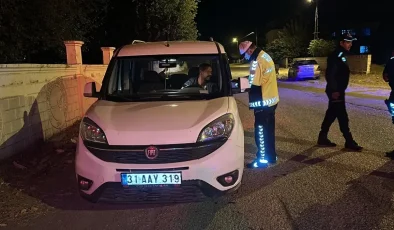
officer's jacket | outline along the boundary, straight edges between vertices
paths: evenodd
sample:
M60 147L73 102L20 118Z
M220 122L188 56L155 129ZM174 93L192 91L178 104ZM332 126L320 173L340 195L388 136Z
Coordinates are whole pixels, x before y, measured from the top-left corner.
M249 83L251 84L251 88L249 94L249 109L259 109L266 107L270 107L276 105L279 101L279 97L275 67L275 65L271 57L267 53L262 50L257 49L250 59L255 60L250 63L250 68Z
M333 92L345 92L348 86L349 82L350 70L348 64L347 58L346 57L347 51L341 47L339 47L332 53L328 56L327 61L327 67L325 76L327 84L326 88L326 92L332 93Z
M384 69L383 74L388 74L389 82L391 84L393 84L394 82L394 57L391 57L389 61L386 64Z

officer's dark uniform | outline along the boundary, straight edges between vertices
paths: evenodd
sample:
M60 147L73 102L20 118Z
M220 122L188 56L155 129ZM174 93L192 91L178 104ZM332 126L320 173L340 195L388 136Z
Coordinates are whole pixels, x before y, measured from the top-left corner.
M388 77L388 81L390 88L391 86L391 91L389 99L389 101L394 102L394 52L393 50L393 55L388 61L385 66L383 73L384 77L385 75Z
M345 147L352 150L360 151L363 148L355 142L349 128L349 121L345 101L345 92L349 83L350 71L346 57L349 52L339 45L337 49L333 53L328 56L327 60L326 79L327 83L326 88L326 93L329 100L329 104L323 121L321 127L318 140L318 145L332 147L336 146L336 144L332 142L327 138L330 127L335 120L338 119L340 129L346 141ZM344 34L341 41L351 41L356 40L349 34ZM339 98L335 99L331 96L334 92L339 93Z
M394 125L394 49L392 52L392 56L388 61L385 66L383 73L383 77L386 78L387 78L389 86L391 87L391 91L389 99L385 100L385 103L387 106L392 118L392 122ZM394 159L394 150L388 153L387 152L387 157Z
M385 103L388 107L388 109L390 113L392 116L392 121L394 125L394 52L393 50L393 55L388 61L385 66L383 73L383 78L387 78L389 86L391 87L391 91L389 99L385 100Z

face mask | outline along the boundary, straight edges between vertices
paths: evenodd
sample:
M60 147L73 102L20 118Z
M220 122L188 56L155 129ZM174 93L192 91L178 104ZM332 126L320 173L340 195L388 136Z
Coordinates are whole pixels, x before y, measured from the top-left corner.
M245 59L249 61L251 56L247 53L245 53Z

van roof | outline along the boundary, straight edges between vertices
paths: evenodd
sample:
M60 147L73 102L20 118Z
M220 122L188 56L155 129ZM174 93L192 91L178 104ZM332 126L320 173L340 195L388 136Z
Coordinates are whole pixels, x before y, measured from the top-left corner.
M166 42L140 42L128 45L122 47L117 56L121 57L132 56L140 56L161 55L184 54L218 54L218 50L214 42L208 41L172 41ZM224 47L220 43L219 45L221 53L225 53Z

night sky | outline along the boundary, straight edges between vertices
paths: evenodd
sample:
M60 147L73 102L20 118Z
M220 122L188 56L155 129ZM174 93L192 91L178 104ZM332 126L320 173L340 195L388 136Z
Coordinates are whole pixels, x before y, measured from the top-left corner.
M231 41L233 37L242 37L253 31L258 31L259 42L268 30L275 28L283 28L284 23L296 15L301 15L311 25L311 33L313 33L315 5L307 2L307 0L205 0L201 0L199 7L198 14L196 19L201 40L208 40L210 36L224 45L232 47ZM337 29L343 29L346 25L355 23L362 24L368 22L380 23L379 30L372 34L375 46L375 51L383 53L382 61L390 48L394 48L394 10L393 1L385 0L362 1L352 0L319 0L319 31L328 34ZM251 35L248 40L255 41L255 36Z
M265 35L270 29L281 29L288 21L296 16L302 16L305 22L309 23L311 36L313 39L315 5L307 2L307 0L202 0L199 4L196 20L198 29L200 34L199 40L207 40L211 37L223 44L228 52L238 52L236 46L232 41L233 37L241 38L251 32L257 31L259 42L259 46L264 45ZM319 0L319 29L321 38L332 38L328 36L335 30L349 28L347 24L371 22L380 23L379 30L372 33L373 47L373 59L380 58L379 62L386 61L391 49L394 48L394 25L393 20L394 8L392 5L394 1L384 0L361 1L353 0ZM130 6L131 2L120 0L113 0L112 4L117 4L122 6L115 11L111 12L111 19L104 28L106 32L105 41L101 43L97 38L96 48L92 48L85 56L87 60L95 63L101 61L101 50L97 47L106 46L113 46L118 47L136 39L132 34L132 29L128 28L129 24L124 22L124 20L135 20L130 13ZM252 35L245 39L255 42L255 35ZM121 36L118 34L121 30Z
M313 26L314 20L314 14L315 6L309 3L305 0L274 0L270 1L256 0L202 0L199 6L199 11L196 19L198 24L198 28L202 39L207 39L211 36L217 40L223 42L231 42L231 38L236 36L241 37L256 29L262 33L275 21L285 21L296 15L302 15L306 18L309 18ZM379 21L380 22L391 18L394 12L393 8L388 0L359 1L353 0L319 0L319 26L323 29L328 29L339 26L347 22Z

